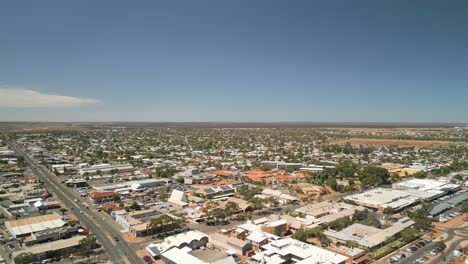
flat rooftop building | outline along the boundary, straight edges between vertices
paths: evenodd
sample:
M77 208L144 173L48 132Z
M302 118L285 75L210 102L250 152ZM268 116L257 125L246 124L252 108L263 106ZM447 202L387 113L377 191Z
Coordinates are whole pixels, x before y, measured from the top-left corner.
M252 256L253 260L259 263L297 263L304 264L308 263L319 264L344 264L348 259L348 257L325 249L308 244L292 238L286 238L270 242L271 243L261 246L262 251Z
M22 219L9 221L5 222L5 226L10 233L15 237L26 235L37 232L60 227L64 226L67 223L61 219L63 217L56 213L52 214L26 218Z
M419 198L413 196L409 193L404 191L391 189L377 188L362 193L349 195L344 198L346 200L375 210L382 211L386 208L392 208L398 210L402 209L415 203L419 201Z

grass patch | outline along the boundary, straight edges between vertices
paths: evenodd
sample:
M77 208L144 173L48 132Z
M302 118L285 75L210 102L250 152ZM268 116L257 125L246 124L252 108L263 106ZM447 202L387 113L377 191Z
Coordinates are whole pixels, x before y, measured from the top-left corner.
M375 260L379 259L400 248L406 244L408 243L401 240L396 240L380 248L373 252L368 254L368 255L371 259Z

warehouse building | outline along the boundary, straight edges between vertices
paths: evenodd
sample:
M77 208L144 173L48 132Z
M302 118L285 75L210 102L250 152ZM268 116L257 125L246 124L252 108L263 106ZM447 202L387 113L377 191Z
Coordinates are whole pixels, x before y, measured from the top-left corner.
M44 215L15 220L5 222L5 226L10 233L14 237L20 237L29 235L36 232L45 231L43 230L58 228L63 226L67 223L61 219L63 217L56 213L52 213L54 214Z

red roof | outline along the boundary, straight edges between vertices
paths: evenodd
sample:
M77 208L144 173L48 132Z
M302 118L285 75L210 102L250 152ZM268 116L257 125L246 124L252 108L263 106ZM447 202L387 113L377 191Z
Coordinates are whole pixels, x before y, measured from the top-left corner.
M106 210L108 209L112 209L114 211L118 211L124 209L115 204L104 204L106 205L102 205L102 209Z
M88 197L92 199L102 198L106 198L114 196L117 193L113 192L92 192L90 193L89 193Z

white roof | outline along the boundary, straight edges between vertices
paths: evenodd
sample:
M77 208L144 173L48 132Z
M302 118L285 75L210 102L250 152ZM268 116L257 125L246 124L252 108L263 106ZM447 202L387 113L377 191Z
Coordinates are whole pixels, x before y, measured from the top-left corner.
M349 195L345 199L353 201L370 205L378 206L382 206L384 205L406 197L411 196L411 194L404 191L399 190L379 188L376 188L362 193Z
M170 260L172 262L170 263L183 264L189 263L192 264L209 264L191 255L185 250L180 249L176 247L173 248L167 251L162 254L163 257Z
M268 251L273 252L279 255L284 256L291 255L299 258L304 260L297 263L326 263L328 264L341 263L345 262L348 258L344 256L319 247L314 246L291 238L287 238L275 241L262 247Z
M173 190L169 199L168 198L168 202L170 202L179 205L183 206L188 204L188 200L184 192L179 190Z
M12 235L16 237L17 236L25 234L28 234L48 229L62 227L67 223L63 221L61 216L55 213L54 214L32 217L10 221L5 222L5 225Z

